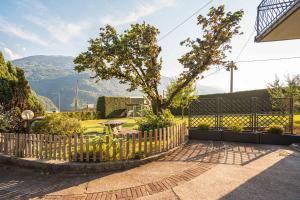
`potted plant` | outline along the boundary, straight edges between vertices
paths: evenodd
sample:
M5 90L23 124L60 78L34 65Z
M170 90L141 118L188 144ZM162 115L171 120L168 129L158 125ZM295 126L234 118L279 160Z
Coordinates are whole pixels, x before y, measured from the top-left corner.
M236 142L249 143L259 143L259 136L260 134L258 133L244 130L244 127L239 124L235 123L233 123L227 127L228 129L223 131L223 140L226 141Z
M207 123L200 123L198 126L198 127L191 128L189 131L189 138L191 139L208 140L220 140L222 139L221 134L222 131L212 129L211 125Z
M277 124L273 124L268 127L267 131L262 134L261 137L261 142L262 144L266 144L285 145L291 145L289 144L300 142L300 136L291 134L285 134L284 131L284 126Z

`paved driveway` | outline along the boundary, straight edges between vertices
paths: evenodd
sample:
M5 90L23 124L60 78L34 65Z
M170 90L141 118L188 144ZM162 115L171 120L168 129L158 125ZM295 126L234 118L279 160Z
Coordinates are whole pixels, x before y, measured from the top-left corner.
M0 199L29 199L33 198L56 199L225 199L300 199L300 154L286 147L278 146L261 145L217 142L191 141L187 146L162 159L127 171L111 173L83 174L46 174L40 171L19 168L11 166L0 165Z

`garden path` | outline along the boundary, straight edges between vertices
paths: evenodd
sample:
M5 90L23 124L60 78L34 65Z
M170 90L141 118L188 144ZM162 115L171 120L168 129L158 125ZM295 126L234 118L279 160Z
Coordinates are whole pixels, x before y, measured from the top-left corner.
M286 147L278 146L262 145L204 141L191 141L188 145L157 161L132 169L120 172L89 174L68 174L64 173L48 174L30 169L24 169L0 164L0 199L27 199L31 198L58 199L300 199L300 154ZM280 193L277 191L285 191Z

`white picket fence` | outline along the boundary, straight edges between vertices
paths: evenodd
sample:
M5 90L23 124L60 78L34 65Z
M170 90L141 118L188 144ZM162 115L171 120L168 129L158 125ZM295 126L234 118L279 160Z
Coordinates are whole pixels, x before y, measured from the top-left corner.
M156 129L148 132L142 132L128 133L120 137L112 134L101 136L88 136L75 134L69 135L55 135L33 134L0 133L0 153L11 156L27 158L34 158L46 160L59 160L79 162L98 162L114 160L123 160L144 158L155 154L160 153L179 146L186 141L188 132L185 124L181 124L172 127Z

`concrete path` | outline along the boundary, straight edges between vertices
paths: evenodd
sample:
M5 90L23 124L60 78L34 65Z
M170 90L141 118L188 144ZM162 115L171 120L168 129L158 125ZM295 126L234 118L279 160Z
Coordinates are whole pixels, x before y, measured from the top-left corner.
M216 142L192 141L187 146L158 161L147 164L127 171L111 173L85 174L44 174L43 172L3 165L0 165L0 199L32 199L36 198L53 199L225 199L300 199L300 154L286 147L277 146Z

